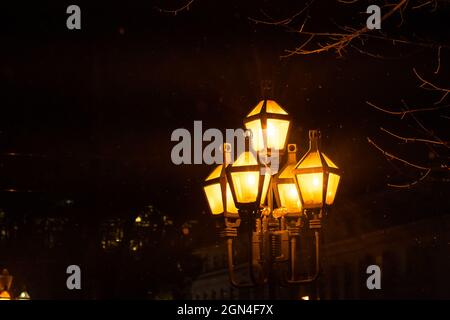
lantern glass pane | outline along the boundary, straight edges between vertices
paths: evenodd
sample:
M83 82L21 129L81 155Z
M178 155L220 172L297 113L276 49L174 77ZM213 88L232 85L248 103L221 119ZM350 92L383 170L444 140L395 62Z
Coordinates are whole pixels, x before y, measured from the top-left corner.
M255 120L245 123L245 125L246 129L251 130L252 134L251 142L254 150L259 151L264 149L263 131L262 130L261 121L259 120Z
M264 176L264 179L262 193L260 203L262 206L265 201L267 194L269 186L270 181L271 179L271 175L268 173L267 172Z
M278 103L272 100L268 100L266 106L266 112L269 113L279 114L286 115L288 114Z
M294 176L293 171L295 167L295 164L290 164L292 165L287 165L282 171L279 176L280 179L284 179L293 178Z
M232 181L236 196L237 202L242 203L251 203L256 201L258 193L259 185L259 181L260 173L257 171L248 171L244 172L232 172L231 175Z
M226 189L226 202L227 200L226 206L227 212L232 213L238 213L238 209L236 208L235 204L231 191L230 185L227 182Z
M207 181L218 178L220 177L222 170L222 165L218 165L205 180L206 181Z
M261 100L252 110L247 116L248 117L255 115L260 113L264 102L264 100Z
M289 120L272 119L268 119L267 122L266 134L267 136L267 147L273 149L280 150L284 148L289 126Z
M337 190L340 178L341 177L335 174L331 173L330 172L328 179L328 183L326 197L326 203L327 205L331 205L334 201L334 200Z
M322 155L324 158L328 166L329 167L338 169L338 168L326 155L322 153Z
M254 154L254 153L248 151L244 151L246 152L241 153L239 157L237 159L232 165L234 167L246 166L253 165L257 165L258 163L255 155Z
M221 189L220 185L221 184L218 183L210 185L204 187L205 192L210 208L211 212L213 215L217 215L223 213L224 210L223 207Z
M297 178L300 190L302 197L304 207L321 206L322 202L323 194L322 196L323 186L323 173L321 172L319 173L315 173L297 174Z
M278 184L278 189L280 201L280 205L281 207L285 207L287 209L288 213L292 213L301 211L301 204L299 195L295 184L293 183L288 183L286 184Z
M302 169L307 168L311 168L322 167L322 164L319 153L317 152L311 152L302 160L301 161L297 167L298 168Z

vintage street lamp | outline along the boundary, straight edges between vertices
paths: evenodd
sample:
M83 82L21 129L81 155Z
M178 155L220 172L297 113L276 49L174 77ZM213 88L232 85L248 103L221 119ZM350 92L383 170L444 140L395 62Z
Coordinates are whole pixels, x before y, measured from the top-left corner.
M297 189L295 180L293 170L297 162L296 157L296 153L297 149L295 144L288 144L288 152L287 161L284 167L280 169L276 175L273 180L273 189L276 200L279 207L286 209L288 215L299 216L302 214L302 205L299 194Z
M269 169L262 165L256 152L250 149L250 134L245 136L245 149L238 157L235 162L230 165L226 171L228 181L230 182L231 192L235 203L240 212L245 212L250 213L259 209L259 208L265 201L271 178L271 174Z
M254 149L258 152L262 152L266 150L276 150L282 153L285 148L286 140L290 127L290 118L288 114L279 104L272 100L263 99L259 102L247 116L244 121L245 128L253 132L252 142Z
M225 170L231 161L231 145L226 142L223 146L223 163L216 167L205 180L204 191L211 211L213 215L219 215L223 213L226 216L236 216L238 213L231 191L229 183L228 184Z
M322 209L325 205L329 205L333 204L340 178L338 167L320 150L320 131L316 130L309 130L310 145L309 150L296 165L293 171L298 189L302 204L305 209Z
M270 155L270 161L277 161L279 165L286 148L287 135L290 129L290 120L288 114L275 101L264 99L247 116L244 123L250 134L245 137L245 151L231 164L226 145L224 155L224 164L216 167L206 179L204 189L212 214L216 215L224 213L225 225L222 235L226 240L228 256L228 271L231 284L236 287L254 287L269 284L269 292L274 292L273 287L277 276L281 276L281 284L297 286L314 282L320 274L320 236L322 214L325 208L333 203L340 178L338 167L320 150L320 132L315 130L310 131L310 149L297 164L295 144L288 145L286 161L278 172L271 171L268 165L264 165L260 159ZM315 254L315 274L302 278L298 273L297 257L298 253L297 241L303 234L304 221L308 221L309 229L314 232ZM241 219L247 223L248 247L248 262L249 282L239 283L236 279L234 268L234 253L233 242L237 237ZM289 274L277 272L280 265L288 264ZM278 207L274 207L272 196L275 196ZM273 160L274 155L279 157Z

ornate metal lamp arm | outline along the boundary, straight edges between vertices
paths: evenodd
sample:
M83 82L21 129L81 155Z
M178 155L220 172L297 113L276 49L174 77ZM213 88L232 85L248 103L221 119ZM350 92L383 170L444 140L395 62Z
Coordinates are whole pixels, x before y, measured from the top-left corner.
M233 238L237 237L237 228L240 224L240 218L234 224L230 223L228 219L226 219L226 227L224 233L224 237L226 237L227 243L227 255L228 273L230 282L234 287L241 288L251 288L263 285L266 281L263 277L257 278L255 274L255 267L260 269L262 275L262 268L258 261L258 257L257 252L259 249L260 245L259 241L254 242L254 236L252 228L251 221L248 221L249 225L248 248L248 270L250 281L250 283L239 283L236 278L234 266L233 242Z
M261 228L259 219L256 222L256 232L253 231L253 222L252 215L249 214L247 224L248 222L248 265L249 273L252 283L260 286L266 284L268 280L267 279L264 274L264 267L260 264L261 256L261 247L263 244L263 238L261 234ZM255 274L255 269L259 269L259 277L257 278Z
M320 273L320 235L319 231L315 231L315 270L312 276L306 277L308 278L296 280L295 274L296 264L295 254L296 248L296 240L293 236L291 239L291 273L290 277L284 275L284 279L285 284L292 285L299 285L308 284L314 282L318 277Z
M243 283L245 284L239 283L236 279L235 272L234 272L233 251L233 239L228 237L227 242L228 263L228 274L231 285L237 288L252 288L257 286L257 284L252 282L253 283Z
M284 275L283 282L288 285L299 285L308 284L314 282L319 276L321 267L320 260L320 240L321 218L321 214L314 214L313 218L309 222L309 228L314 230L315 246L315 259L314 274L304 279L297 279L296 274L295 276L296 264L297 240L294 235L291 238L291 251L290 255L291 261L291 272L290 276Z

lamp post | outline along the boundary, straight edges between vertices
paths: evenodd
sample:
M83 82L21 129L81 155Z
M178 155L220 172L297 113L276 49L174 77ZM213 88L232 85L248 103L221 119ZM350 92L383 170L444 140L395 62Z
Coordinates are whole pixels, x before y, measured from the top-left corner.
M256 287L268 284L270 296L274 296L274 282L278 282L286 286L298 286L314 282L320 275L320 238L321 222L327 208L333 204L340 178L339 169L320 149L320 131L314 130L309 131L310 148L297 164L296 156L297 149L295 144L286 144L291 125L291 121L287 112L276 101L264 99L253 108L244 121L244 125L252 133L245 137L245 149L233 163L230 159L230 153L224 150L224 163L216 168L206 179L204 190L213 215L224 214L225 226L222 235L227 241L229 280L234 287ZM234 268L234 256L233 243L237 237L241 219L247 224L248 264L249 280L243 283L236 280ZM298 272L298 240L304 235L303 227L305 222L314 235L314 245L315 265L313 274L303 278ZM284 165L277 172L272 172L267 164L261 163L260 158L272 154L279 155L277 159L270 159Z

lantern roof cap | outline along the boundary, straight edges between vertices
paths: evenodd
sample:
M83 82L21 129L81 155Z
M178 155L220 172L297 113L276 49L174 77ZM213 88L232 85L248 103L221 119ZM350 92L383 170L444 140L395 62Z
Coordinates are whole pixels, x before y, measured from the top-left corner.
M216 166L214 170L209 174L205 180L206 181L207 181L219 178L221 176L222 172L223 164L219 164L221 165Z
M242 153L241 153L234 163L233 162L232 167L236 167L252 165L257 165L258 163L258 161L254 153L250 151L246 151Z
M272 100L264 99L259 102L252 110L247 116L247 118L258 114L267 113L273 114L288 115L288 114L276 101Z

